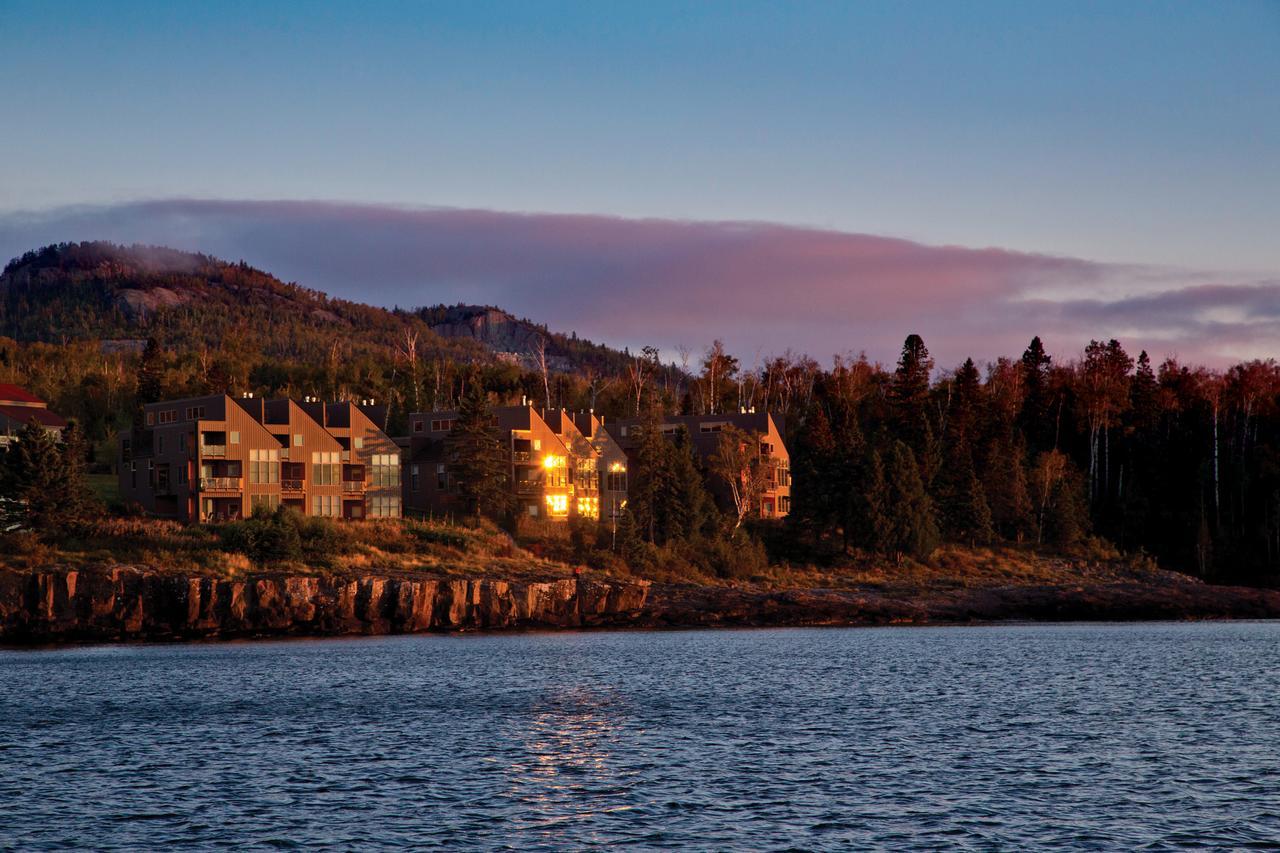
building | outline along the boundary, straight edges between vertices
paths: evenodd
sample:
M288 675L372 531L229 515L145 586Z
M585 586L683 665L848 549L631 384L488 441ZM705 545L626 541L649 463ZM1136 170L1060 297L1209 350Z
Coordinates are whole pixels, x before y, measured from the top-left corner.
M626 504L628 494L627 457L625 452L604 425L604 419L591 412L580 412L572 416L578 432L596 449L600 483L600 495L601 519L616 521Z
M572 517L600 519L602 485L601 452L594 441L580 431L573 416L562 411L539 412L530 405L496 407L492 413L506 443L510 461L510 481L518 512L522 517L566 521ZM450 467L447 438L459 413L455 410L410 414L408 475L405 479L405 507L417 515L446 515L459 511L456 487Z
M0 384L0 447L8 445L24 427L34 420L50 432L60 433L67 425L67 421L49 409L46 403L23 388L10 384Z
M666 417L662 423L663 434L673 438L682 426L687 430L694 449L705 465L717 451L721 432L728 425L759 437L762 454L772 461L766 488L761 498L758 513L762 518L783 518L791 512L791 483L789 454L785 444L782 426L772 413L751 411L716 415ZM608 430L627 454L631 454L634 450L642 423L641 419L629 418L610 423ZM726 485L713 479L709 484L712 494L722 506L727 507L733 502Z
M271 509L283 504L308 515L349 518L400 516L400 449L376 424L382 410L369 404L336 403L212 395L145 405L142 428L121 433L119 471L121 498L140 504L147 512L188 522L229 520L246 516L259 506Z

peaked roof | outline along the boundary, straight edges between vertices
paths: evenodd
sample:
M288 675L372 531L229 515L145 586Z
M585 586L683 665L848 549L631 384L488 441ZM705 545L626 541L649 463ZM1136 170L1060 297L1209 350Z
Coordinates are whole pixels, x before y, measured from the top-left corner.
M0 402L40 403L44 402L26 390L16 385L0 383Z

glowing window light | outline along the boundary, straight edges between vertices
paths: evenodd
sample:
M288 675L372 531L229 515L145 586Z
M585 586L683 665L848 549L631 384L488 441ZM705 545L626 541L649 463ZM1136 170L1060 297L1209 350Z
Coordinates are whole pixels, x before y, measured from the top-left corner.
M563 494L556 495L547 495L545 499L551 514L560 515L567 514L568 510L568 496Z
M610 464L609 471L612 473L620 473L626 471L626 467L623 463L615 462Z
M564 457L560 457L552 455L546 455L543 460L543 466L548 469L552 469L558 467L563 467L566 461Z

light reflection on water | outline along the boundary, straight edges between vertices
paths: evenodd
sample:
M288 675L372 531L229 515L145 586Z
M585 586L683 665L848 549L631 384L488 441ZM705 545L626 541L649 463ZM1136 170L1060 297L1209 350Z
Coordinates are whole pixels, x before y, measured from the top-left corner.
M1280 839L1280 624L1230 624L563 634L0 651L0 847L127 849L263 845L337 849L419 846L561 850L597 845L713 849L969 846L975 848L1241 846Z

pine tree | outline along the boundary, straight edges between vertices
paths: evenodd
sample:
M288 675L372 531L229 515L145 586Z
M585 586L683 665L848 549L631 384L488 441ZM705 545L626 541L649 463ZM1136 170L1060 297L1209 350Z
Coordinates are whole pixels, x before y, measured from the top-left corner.
M669 450L668 476L661 511L663 540L694 540L713 533L715 528L716 514L714 504L706 488L704 475L699 466L695 450L687 429L681 425Z
M921 337L912 333L905 339L901 354L890 389L898 435L917 456L926 450L925 443L928 426L928 402L930 383L930 376L934 363Z
M511 496L509 450L495 421L486 395L478 382L472 382L462 401L458 416L446 440L450 469L465 513L499 519L511 511L514 503Z
M900 563L903 555L925 560L938 546L939 536L932 501L926 491L913 454L904 442L896 440L890 450L888 469L886 473L887 491L886 516L888 520L888 540L891 551Z
M859 546L874 553L887 554L893 552L893 546L889 505L890 497L882 458L878 451L873 450L865 457L859 479L859 487L850 497L850 520L851 532Z
M82 523L90 513L95 502L84 480L84 445L74 424L67 426L68 441L61 443L54 434L34 422L24 427L0 460L0 530L15 527L33 531L43 538L51 538Z
M994 535L991 512L982 483L977 477L968 447L962 445L953 452L941 476L938 501L944 535L950 540L967 543L971 545L990 542Z
M656 404L651 403L643 410L636 447L629 466L628 506L644 539L651 543L658 541L662 496L669 492L669 444L662 434L660 414Z
M160 401L164 397L163 376L163 354L155 337L148 337L142 356L138 377L136 398L135 427L141 428L143 423L143 410L146 405Z
M792 452L792 473L795 486L791 519L816 539L837 525L837 519L841 516L836 499L836 478L831 475L837 463L837 447L824 406L818 404L813 409Z

